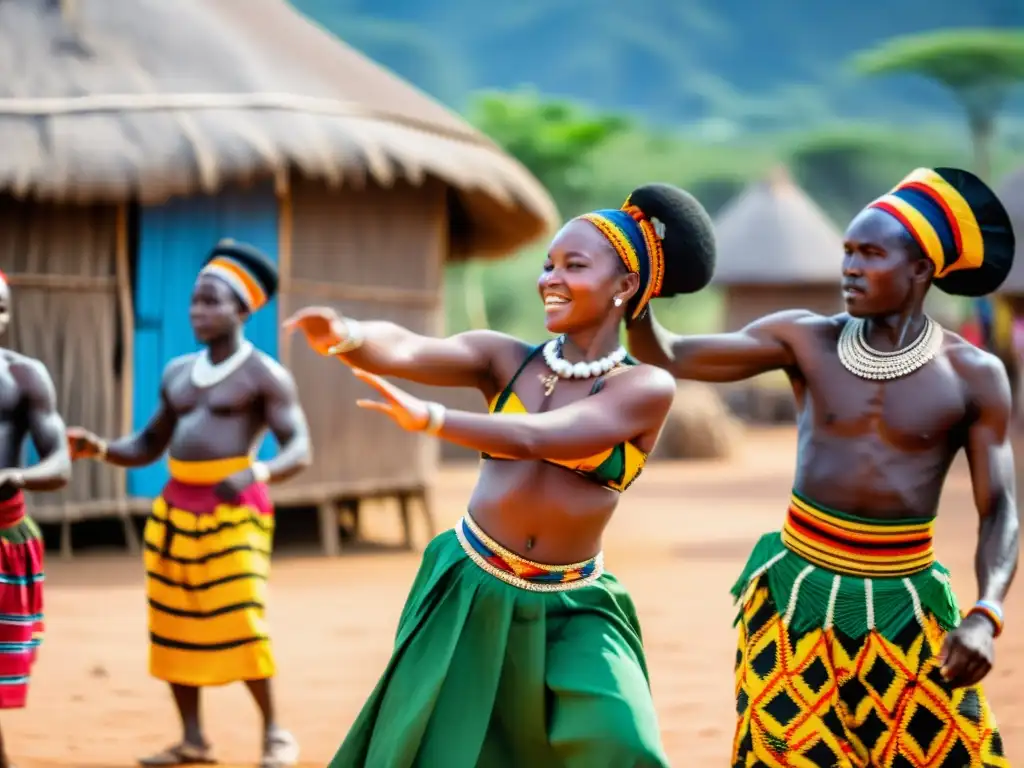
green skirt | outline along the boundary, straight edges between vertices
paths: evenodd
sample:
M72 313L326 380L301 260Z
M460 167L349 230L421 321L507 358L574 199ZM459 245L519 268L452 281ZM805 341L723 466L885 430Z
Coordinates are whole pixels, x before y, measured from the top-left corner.
M649 685L638 620L631 598L615 578L605 573L588 585L569 591L534 592L507 584L480 568L468 555L451 529L437 536L428 546L399 623L395 649L383 675L330 764L330 768L556 768L623 768L667 766Z

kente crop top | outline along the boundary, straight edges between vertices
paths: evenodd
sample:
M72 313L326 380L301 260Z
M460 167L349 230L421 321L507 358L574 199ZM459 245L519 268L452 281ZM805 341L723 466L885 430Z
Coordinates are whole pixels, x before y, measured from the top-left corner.
M546 463L569 469L605 487L621 492L627 489L641 473L648 456L631 442L627 441L589 458L568 460L554 459L542 459ZM490 413L528 414L520 399L512 389L520 374L543 347L539 345L532 349L507 385L489 404ZM481 453L481 458L487 460L516 460L509 457ZM595 382L589 394L593 395L601 389L605 377L600 377ZM628 355L623 363L632 366L638 363Z

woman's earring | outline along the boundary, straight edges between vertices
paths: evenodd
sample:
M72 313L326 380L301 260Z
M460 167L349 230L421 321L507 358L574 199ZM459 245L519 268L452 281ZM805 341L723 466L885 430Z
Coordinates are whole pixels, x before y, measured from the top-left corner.
M614 306L618 307L622 305L622 301L621 297L616 296L613 301L614 305Z

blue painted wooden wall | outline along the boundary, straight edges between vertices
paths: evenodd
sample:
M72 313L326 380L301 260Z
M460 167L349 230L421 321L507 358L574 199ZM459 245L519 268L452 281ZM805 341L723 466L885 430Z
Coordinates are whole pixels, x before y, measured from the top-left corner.
M157 408L162 370L170 358L200 349L191 331L188 314L191 293L196 276L211 248L220 238L229 237L256 245L276 262L278 258L278 206L273 187L268 184L241 191L225 191L217 195L173 200L159 206L145 207L140 211L135 291L134 399L133 410L134 430L142 429ZM278 304L276 298L248 321L245 335L263 352L278 358ZM168 477L165 458L156 464L128 472L128 493L132 496L151 498L159 494ZM269 434L258 451L261 458L269 458L276 453L276 442Z

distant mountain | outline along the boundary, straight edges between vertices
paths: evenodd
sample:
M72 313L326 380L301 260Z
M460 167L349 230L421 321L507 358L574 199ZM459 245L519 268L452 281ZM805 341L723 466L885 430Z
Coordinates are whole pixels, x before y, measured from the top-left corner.
M463 107L470 92L481 89L511 89L527 84L546 94L575 98L603 109L631 111L659 123L703 124L710 130L787 130L844 117L916 122L959 114L954 103L940 88L912 77L865 81L844 70L852 53L894 35L946 27L1024 27L1024 3L1019 0L863 0L853 3L790 0L516 0L508 3L448 0L293 0L295 6L349 43L455 109Z

